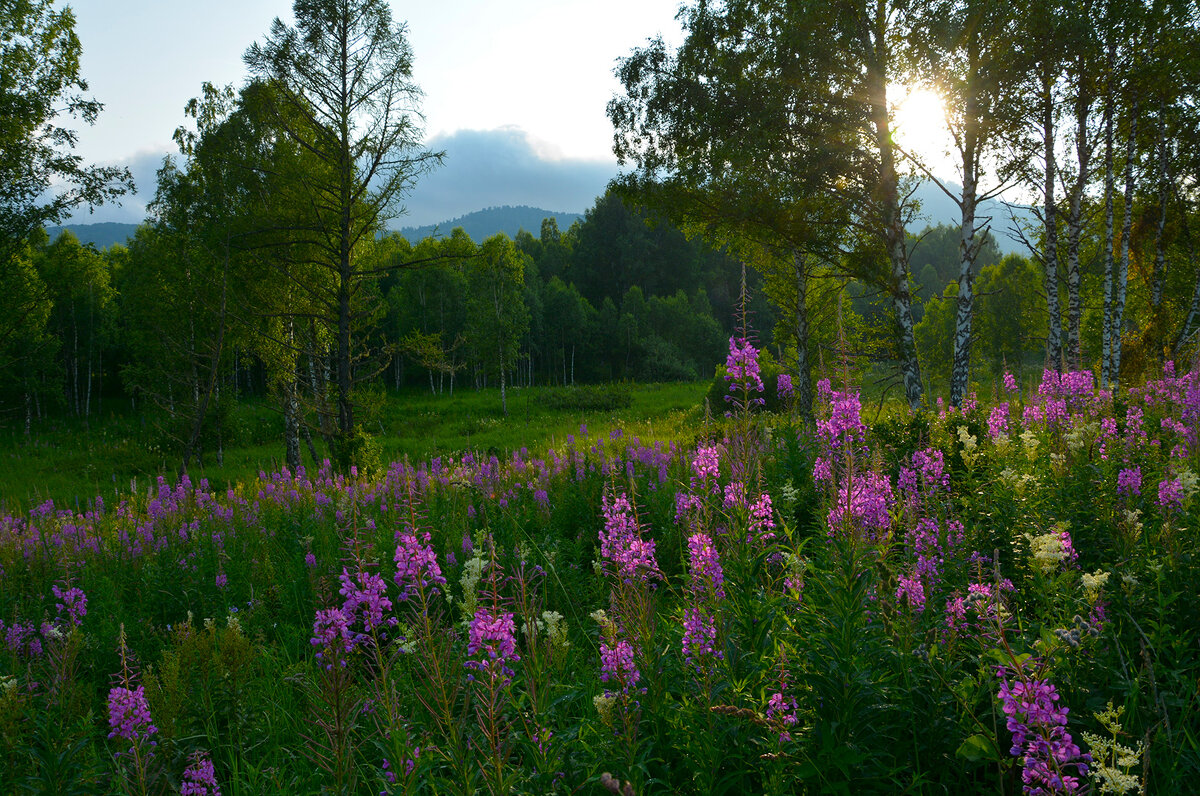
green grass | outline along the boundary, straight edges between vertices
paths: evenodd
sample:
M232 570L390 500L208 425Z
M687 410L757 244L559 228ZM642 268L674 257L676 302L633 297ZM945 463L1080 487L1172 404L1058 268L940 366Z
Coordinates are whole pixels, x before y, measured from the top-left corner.
M629 385L630 405L603 410L558 408L572 397L560 388L539 387L508 390L508 417L503 416L498 389L459 390L452 395L413 391L370 398L359 411L361 426L376 438L384 463L407 457L414 461L466 450L482 451L503 457L523 447L535 453L563 443L586 424L589 436L606 435L616 426L645 440L692 440L705 421L703 398L709 382ZM110 412L88 424L73 418L56 418L35 424L28 439L21 428L0 428L0 513L21 511L51 498L60 506L82 506L98 494L108 502L130 491L133 481L142 493L159 474L174 482L180 460L178 448L159 434L153 417L130 411ZM281 416L267 403L245 401L232 409L226 425L223 463L219 467L212 451L189 470L194 481L206 476L215 490L280 467L284 455ZM329 455L314 432L318 456ZM302 445L304 464L312 465L306 446ZM599 388L601 404L612 388Z

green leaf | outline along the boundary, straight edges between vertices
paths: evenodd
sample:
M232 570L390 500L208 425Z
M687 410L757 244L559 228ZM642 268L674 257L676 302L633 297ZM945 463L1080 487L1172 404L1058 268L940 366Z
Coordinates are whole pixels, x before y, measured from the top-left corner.
M998 752L992 739L982 734L976 734L967 738L960 746L956 752L956 756L975 763L999 760Z

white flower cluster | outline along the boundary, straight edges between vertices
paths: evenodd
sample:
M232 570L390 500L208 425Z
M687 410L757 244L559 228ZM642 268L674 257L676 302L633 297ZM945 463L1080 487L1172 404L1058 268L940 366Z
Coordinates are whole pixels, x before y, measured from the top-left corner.
M566 629L562 614L555 611L542 611L541 618L536 619L533 625L527 622L523 624L523 632L527 637L531 637L539 633L543 634L550 642L553 647L565 650L570 646L566 636Z
M969 469L973 469L980 455L978 448L978 441L976 436L969 434L967 426L958 426L957 431L958 439L962 446L961 455L964 463Z
M1111 737L1105 737L1085 732L1081 735L1092 751L1093 764L1090 775L1101 793L1124 794L1130 793L1137 794L1143 792L1143 784L1138 776L1129 771L1140 764L1145 748L1140 742L1135 750L1117 742L1117 738L1121 731L1120 717L1124 711L1123 707L1115 709L1109 700L1106 710L1095 715Z
M1049 574L1053 572L1066 556L1066 551L1057 531L1037 536L1024 534L1030 545L1031 565L1043 574Z
M471 559L467 560L464 564L460 582L463 594L462 603L462 614L464 622L469 622L474 616L477 605L477 589L478 583L481 578L485 563L481 547L477 546Z
M779 494L779 503L790 510L794 506L798 499L799 493L790 479L782 485Z
M1020 473L1010 468L1005 468L999 475L1000 481L1019 494L1023 494L1026 490L1037 487L1038 483L1038 479L1035 475L1027 473Z
M1020 435L1024 448L1027 459L1032 462L1036 460L1040 441L1032 429L1028 429Z
M1077 453L1094 438L1098 432L1099 428L1098 424L1093 423L1081 423L1074 426L1065 434L1064 438L1068 448L1073 453Z
M1086 572L1082 574L1082 584L1088 601L1094 603L1099 599L1100 592L1107 582L1110 574L1101 570L1098 570L1094 573L1090 574Z
M1200 488L1200 477L1189 469L1185 468L1178 472L1178 476L1181 486L1181 498L1183 503L1187 503L1196 493Z

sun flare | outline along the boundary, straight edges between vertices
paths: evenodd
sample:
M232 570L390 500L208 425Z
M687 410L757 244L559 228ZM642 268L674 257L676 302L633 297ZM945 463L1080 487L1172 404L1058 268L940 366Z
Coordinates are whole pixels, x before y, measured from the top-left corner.
M945 119L945 108L942 98L932 89L920 87L893 86L890 90L893 100L893 128L896 141L905 151L921 160L925 167L935 172L946 172L953 162L948 156L951 141Z

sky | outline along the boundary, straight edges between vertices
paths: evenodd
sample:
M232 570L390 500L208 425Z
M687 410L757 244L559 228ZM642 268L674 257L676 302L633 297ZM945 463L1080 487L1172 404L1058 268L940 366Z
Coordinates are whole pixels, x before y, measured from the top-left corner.
M407 201L408 213L393 226L433 224L490 206L527 204L555 211L584 212L619 169L611 152L612 130L604 108L620 87L613 73L617 60L659 34L672 44L681 41L677 0L453 0L418 3L392 0L393 18L406 21L414 58L413 80L422 88L427 146L446 151L446 165L422 180ZM249 45L264 39L275 17L291 23L291 0L75 0L76 28L83 50L80 68L92 96L106 106L94 127L82 126L76 151L89 163L129 165L139 190L120 207L77 212L74 222L140 221L154 190L154 174L165 155L176 152L170 135L184 122L183 107L207 82L239 86L247 79L242 57Z

